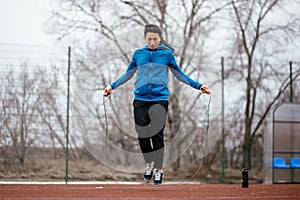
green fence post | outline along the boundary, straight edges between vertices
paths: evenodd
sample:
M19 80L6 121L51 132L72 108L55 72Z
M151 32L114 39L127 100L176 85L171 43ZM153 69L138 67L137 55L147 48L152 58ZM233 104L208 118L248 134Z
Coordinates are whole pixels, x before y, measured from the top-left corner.
M293 80L292 73L293 75L292 70L292 61L290 61L290 102L293 103Z
M221 57L222 76L222 159L221 176L221 183L224 183L224 172L225 156L225 141L224 143L225 137L224 130L225 122L224 105L224 57Z
M67 116L66 133L66 150L65 155L66 153L65 164L65 182L67 185L68 181L68 169L69 151L68 147L69 145L69 110L70 92L70 77L71 59L71 48L69 45L68 50L68 72L67 89Z

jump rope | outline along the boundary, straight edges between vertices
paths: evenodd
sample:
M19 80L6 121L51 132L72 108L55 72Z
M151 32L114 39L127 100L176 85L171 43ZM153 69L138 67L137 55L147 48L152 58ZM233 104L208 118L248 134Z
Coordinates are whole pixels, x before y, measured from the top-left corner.
M107 115L106 102L105 98L108 98L104 96L102 96L103 106L104 111L105 125L105 157L107 162L109 161L108 156L108 147L107 149L108 141L108 119ZM203 146L204 144L203 150L204 148L204 152L207 147L207 144L208 134L210 119L209 121L210 115L210 110L211 98L211 94L209 94L209 98L207 106L206 114L207 120L206 129L204 133L204 138L202 144ZM113 178L116 184L117 184L117 182L113 174L110 170L110 166L109 168L108 166L110 174ZM191 179L196 175L200 168L194 173L195 174L184 182L186 182ZM109 95L110 97L111 93L111 91ZM98 89L97 89L95 90L100 90ZM202 92L201 95L203 94Z

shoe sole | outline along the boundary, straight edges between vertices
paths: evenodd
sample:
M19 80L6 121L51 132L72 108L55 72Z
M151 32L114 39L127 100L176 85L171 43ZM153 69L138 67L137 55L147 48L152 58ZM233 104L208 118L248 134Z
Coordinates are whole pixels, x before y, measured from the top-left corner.
M163 183L154 183L154 186L159 186Z

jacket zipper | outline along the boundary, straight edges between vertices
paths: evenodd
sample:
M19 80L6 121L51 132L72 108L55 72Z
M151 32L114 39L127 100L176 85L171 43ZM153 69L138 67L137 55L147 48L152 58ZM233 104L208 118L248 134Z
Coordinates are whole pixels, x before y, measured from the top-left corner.
M152 66L153 68L152 63L152 51L150 51L150 70L148 82L148 101L150 101L150 84L152 76Z

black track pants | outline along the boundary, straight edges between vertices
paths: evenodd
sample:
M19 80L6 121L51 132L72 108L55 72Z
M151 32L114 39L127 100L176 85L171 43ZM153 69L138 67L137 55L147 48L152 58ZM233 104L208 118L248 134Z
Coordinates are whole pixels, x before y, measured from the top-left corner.
M138 135L139 145L146 163L150 163L154 160L154 168L163 168L164 150L164 137L163 132L165 127L167 111L168 111L168 101L160 101L150 102L134 100L133 107L134 105L134 110L135 128Z

